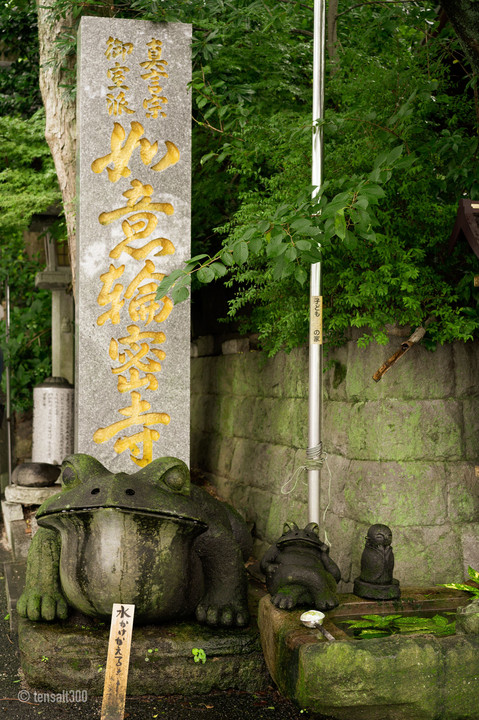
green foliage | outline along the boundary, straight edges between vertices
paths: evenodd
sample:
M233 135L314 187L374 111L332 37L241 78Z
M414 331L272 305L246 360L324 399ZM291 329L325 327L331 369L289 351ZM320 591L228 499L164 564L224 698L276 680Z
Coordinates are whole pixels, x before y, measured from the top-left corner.
M60 196L52 159L43 138L44 128L44 111L38 111L28 121L12 117L0 117L0 138L2 151L0 161L0 195L1 199L0 228L1 259L0 264L0 286L2 295L7 279L10 287L11 297L11 317L10 336L7 343L5 320L0 323L0 342L5 358L11 369L11 390L12 406L14 410L25 410L32 405L32 388L51 373L51 292L35 290L34 279L40 268L38 257L30 257L26 251L23 233L28 229L33 214L38 213L59 202Z
M200 648L192 648L192 653L194 657L194 662L196 663L200 662L204 664L206 661L206 654L204 650Z
M433 634L439 636L447 636L455 633L455 621L449 622L444 616L436 615L431 618L411 617L400 615L363 615L360 620L342 620L341 622L347 623L354 632L355 637L359 639L368 639L382 637L397 634Z
M446 584L441 584L440 587L445 587L450 589L454 589L471 593L475 598L479 598L479 587L474 586L461 583L450 583ZM468 574L471 580L479 585L479 572L475 570L470 566L468 568Z
M16 117L0 117L0 141L1 145L0 168L0 201L1 205L0 226L1 237L5 237L10 233L28 228L32 216L59 202L60 196L56 174L49 149L44 139L45 116L43 109L38 111L27 120Z
M11 61L10 65L0 67L0 116L11 115L21 115L26 118L41 107L41 97L38 82L39 63L37 25L35 0L4 0L0 6L0 50L4 53L6 61Z
M249 11L243 22L244 63L231 64L226 82L224 48L231 46L220 28L215 37L222 50L212 43L203 76L194 81L197 114L202 114L202 127L210 130L213 148L201 160L213 175L216 167L236 180L236 211L216 231L223 241L220 248L198 246L199 256L174 278L173 297L176 302L186 297L192 275L204 284L227 276L235 294L230 304L230 316L243 316L243 329L259 332L263 345L271 355L281 348L289 349L307 340L308 282L310 263L322 259L325 331L330 345L340 344L350 326L369 327L359 342L386 342L385 324L419 325L429 319L427 345L477 336L479 325L478 300L471 280L479 265L467 246L458 247L451 256L446 250L460 197L479 197L477 166L478 143L473 81L467 77L458 43L449 30L433 36L436 17L434 6L409 5L406 13L402 7L357 6L337 22L341 49L326 82L325 153L325 181L316 204L307 200L310 171L311 120L310 115L311 42L293 32L298 28L311 28L311 14L301 5L274 7L267 3L248 3ZM261 71L270 92L266 103L261 82L250 73L249 39L267 26L270 33L262 51ZM243 89L242 103L231 100L234 84ZM166 279L158 292L162 295L173 284ZM280 50L278 56L269 46L272 37ZM254 13L256 24L247 24Z
M52 0L53 15L71 17L72 26L58 42L66 59L73 53L76 26L82 13L165 21L180 21L193 23L193 253L196 257L160 284L159 296L168 291L176 303L188 297L190 284L220 281L231 287L230 317L240 318L244 330L257 331L268 354L300 345L308 338L308 281L311 262L322 261L325 333L330 347L342 343L351 326L367 328L359 342L386 342L385 326L389 323L418 326L428 320L425 344L471 339L479 334L479 297L471 282L479 263L466 244L448 253L448 242L460 197L479 198L477 85L450 26L438 31L436 3L362 4L344 0L337 21L337 56L327 63L325 119L321 126L325 142L324 182L315 201L311 200L312 7L305 2L262 0L161 0Z

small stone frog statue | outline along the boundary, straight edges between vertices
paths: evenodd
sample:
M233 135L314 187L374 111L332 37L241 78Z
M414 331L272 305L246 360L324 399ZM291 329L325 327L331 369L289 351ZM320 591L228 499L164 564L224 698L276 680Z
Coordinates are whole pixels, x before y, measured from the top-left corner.
M393 578L394 557L391 545L392 533L388 526L381 524L373 524L368 531L365 546L361 559L361 574L354 582L354 594L366 598L378 600L392 600L400 597L399 581Z
M261 562L261 569L266 577L266 584L273 604L281 609L290 610L299 605L306 605L319 610L330 610L340 604L336 592L336 585L340 578L339 568L329 556L329 547L319 539L319 526L315 523L310 523L302 530L294 522L284 524L283 535L266 552Z

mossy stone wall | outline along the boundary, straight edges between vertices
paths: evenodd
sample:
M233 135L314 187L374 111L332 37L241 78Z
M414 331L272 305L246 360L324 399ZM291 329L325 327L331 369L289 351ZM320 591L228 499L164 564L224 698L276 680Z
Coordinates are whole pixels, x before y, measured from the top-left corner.
M413 348L375 384L371 377L407 336L396 330L387 346L358 347L354 337L331 357L331 366L324 376L324 408L323 445L328 457L322 472L321 512L329 505L323 525L332 544L331 555L340 567L347 591L357 574L368 525L381 521L392 527L396 577L407 586L461 580L469 563L479 569L479 476L479 386L479 342L449 344L429 353L422 345ZM192 358L192 466L204 472L222 495L255 524L255 551L258 556L280 535L285 520L307 523L307 475L302 473L295 487L288 483L295 469L304 462L307 437L308 356L305 347L267 360L260 352L248 350L244 343L236 354L196 357Z

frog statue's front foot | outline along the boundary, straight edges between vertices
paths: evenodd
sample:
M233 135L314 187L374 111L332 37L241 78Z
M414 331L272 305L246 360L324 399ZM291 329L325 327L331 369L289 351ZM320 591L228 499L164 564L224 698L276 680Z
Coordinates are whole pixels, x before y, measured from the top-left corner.
M224 605L210 600L209 598L204 598L196 608L196 618L199 622L208 624L214 626L230 627L235 626L242 627L248 624L249 615L247 606L241 603L232 603Z
M228 627L241 626L248 624L247 585L244 564L250 551L251 537L243 520L230 506L215 499L200 488L191 485L188 468L181 460L172 457L160 458L133 475L111 473L91 456L76 454L64 460L61 474L62 490L43 504L37 513L39 527L29 551L25 589L17 604L18 614L33 621L65 620L70 606L89 616L110 617L113 602L131 603L135 605L135 621L157 623L194 616L201 622Z

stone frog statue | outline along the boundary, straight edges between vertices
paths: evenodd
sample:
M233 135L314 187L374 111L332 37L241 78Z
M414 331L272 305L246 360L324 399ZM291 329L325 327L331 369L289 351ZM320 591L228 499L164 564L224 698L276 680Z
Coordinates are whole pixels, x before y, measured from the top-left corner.
M159 458L133 475L109 472L101 463L88 455L78 454L69 457L63 462L61 475L62 491L44 502L36 514L39 526L29 550L25 589L17 604L19 614L34 621L66 619L69 605L89 616L110 617L113 602L135 603L135 622L159 623L195 615L198 621L217 626L243 626L248 623L247 586L244 562L250 554L251 536L242 518L232 507L215 499L204 490L190 484L189 470L181 460L173 457Z
M336 585L341 576L339 568L329 555L329 547L319 539L319 526L315 523L309 523L304 529L300 529L294 522L284 524L283 534L275 544L271 546L262 558L261 568L265 575L267 588L273 604L282 609L290 610L299 605L309 605L319 610L329 610L340 604L336 592Z

